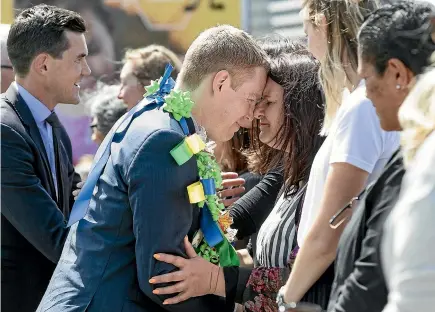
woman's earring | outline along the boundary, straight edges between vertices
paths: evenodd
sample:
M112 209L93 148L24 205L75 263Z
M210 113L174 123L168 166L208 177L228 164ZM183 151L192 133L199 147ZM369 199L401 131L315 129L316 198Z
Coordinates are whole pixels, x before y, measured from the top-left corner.
M402 89L401 88L401 87L398 83L396 86L397 91L398 90Z

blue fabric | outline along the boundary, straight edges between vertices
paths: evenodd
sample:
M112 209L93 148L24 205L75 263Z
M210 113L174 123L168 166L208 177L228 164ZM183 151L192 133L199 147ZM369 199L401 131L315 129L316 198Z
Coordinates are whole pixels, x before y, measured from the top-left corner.
M121 121L116 123L114 127L105 138L105 144L101 144L100 148L95 157L94 163L86 181L73 206L67 226L69 227L80 220L84 218L88 210L90 200L97 182L100 177L102 172L106 165L111 153L111 144L118 130L121 128L127 129L136 117L140 116L143 112L151 110L156 108L156 103L146 99L138 104L123 117ZM126 121L128 121L128 126L125 125Z
M179 122L184 134L186 135L186 136L190 134L190 132L185 118L183 117L182 117Z
M20 94L29 108L34 118L44 144L45 149L48 157L50 168L53 179L54 185L56 189L56 194L58 191L58 186L56 173L55 156L54 149L52 128L50 124L45 121L52 113L47 107L31 94L23 87L16 82L15 81L15 85L19 94Z
M206 241L210 247L214 247L224 239L221 232L219 227L215 221L214 221L207 205L205 203L202 209L201 214L200 226L203 233Z
M215 195L216 193L216 188L214 179L208 178L210 179L202 179L201 182L203 186L205 196L206 195Z
M117 122L105 139L95 157L93 166L83 187L72 209L67 226L69 227L73 224L84 218L87 212L90 200L97 182L111 154L111 144L120 128L128 129L131 123L144 112L159 108L164 104L164 97L170 93L175 84L174 80L170 77L173 67L169 63L166 67L164 75L161 79L159 89L156 93L149 96L138 104L123 117L121 122ZM128 119L128 125L124 125Z
M81 208L87 211L82 219L71 227L60 259L37 311L62 312L96 312L107 310L129 312L159 312L163 311L186 312L190 311L219 312L233 311L233 303L227 305L224 298L213 296L196 297L175 305L162 305L167 296L158 296L152 292L157 287L148 282L152 277L178 270L174 265L155 260L154 254L163 252L187 258L184 247L184 238L187 234L190 240L200 226L200 209L188 201L186 187L198 180L196 160L192 158L182 166L178 166L169 151L185 137L179 123L164 111L155 109L162 103L154 98L144 100L114 126L101 145L92 169L93 174L83 196ZM75 219L84 214L81 210L75 213Z
M201 311L205 312L216 311L222 312L231 311L225 308L225 298L210 296L192 298L180 304L164 306L162 303L166 296L158 296L152 293L155 286L148 282L152 277L178 270L173 265L155 260L152 255L163 252L186 257L183 240L187 234L190 240L200 227L200 208L189 203L186 187L198 180L198 170L194 157L182 166L178 166L170 154L170 150L182 140L184 135L177 121L161 110L154 109L140 115L131 122L125 120L126 128L122 125L114 136L111 145L111 154L95 188L86 216L71 227L62 255L37 311L62 312L90 312L109 311L144 312L154 312L169 311L180 312Z

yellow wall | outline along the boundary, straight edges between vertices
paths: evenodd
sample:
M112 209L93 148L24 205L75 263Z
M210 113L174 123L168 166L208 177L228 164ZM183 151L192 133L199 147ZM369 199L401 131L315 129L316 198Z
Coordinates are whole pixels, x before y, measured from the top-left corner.
M198 0L105 0L105 3L112 6L119 7L130 13L135 13L139 15L150 30L162 30L168 32L170 40L177 43L182 49L186 50L199 33L205 29L220 24L229 24L240 28L241 21L241 0L199 0L199 4L196 10L187 13L184 9L186 5L198 1ZM1 23L10 24L13 20L13 0L0 0L1 4ZM210 7L211 2L218 4L222 4L225 8L222 10L217 10Z
M4 24L8 24L12 23L13 19L13 0L0 0L1 4L0 9L1 7L0 23Z
M241 24L241 0L199 0L199 7L195 10L187 13L184 9L186 5L196 2L197 0L105 0L106 4L114 6L120 7L129 12L138 14L143 20L145 25L152 29L168 31L171 41L176 43L185 51L201 31L218 24L229 24L239 28ZM224 9L218 10L209 7L211 2L224 5Z

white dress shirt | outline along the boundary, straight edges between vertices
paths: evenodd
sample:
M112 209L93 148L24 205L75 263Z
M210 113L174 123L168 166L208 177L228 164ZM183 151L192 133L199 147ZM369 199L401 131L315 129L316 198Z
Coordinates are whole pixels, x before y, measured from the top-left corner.
M22 86L15 82L15 85L19 94L24 100L30 110L38 128L47 154L55 188L57 195L58 189L56 172L55 153L54 148L52 126L45 120L50 116L52 112L47 107L31 94Z

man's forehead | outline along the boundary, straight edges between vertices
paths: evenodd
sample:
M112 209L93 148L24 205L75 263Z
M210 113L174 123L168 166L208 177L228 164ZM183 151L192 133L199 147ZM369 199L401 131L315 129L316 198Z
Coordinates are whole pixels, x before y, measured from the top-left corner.
M84 33L80 33L66 30L65 35L70 45L70 49L81 50L79 53L83 53L87 55L88 54L88 50Z

